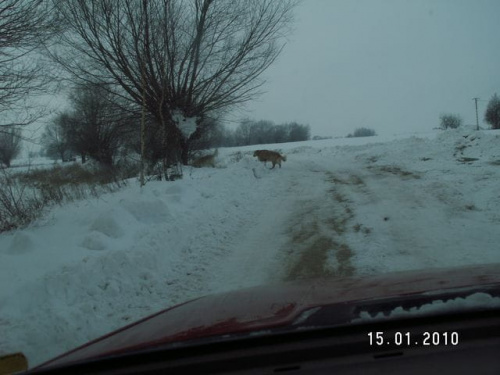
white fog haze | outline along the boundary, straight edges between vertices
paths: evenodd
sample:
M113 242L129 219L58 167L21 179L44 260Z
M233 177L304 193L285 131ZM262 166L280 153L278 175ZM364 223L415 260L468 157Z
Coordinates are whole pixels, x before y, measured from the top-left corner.
M46 0L2 0L0 8L0 375L7 373L4 359L27 359L26 369L51 363L54 358L85 344L84 353L101 355L106 366L132 364L156 371L136 355L188 363L182 344L202 338L196 369L220 354L207 346L217 342L224 359L235 353L228 366L263 358L275 355L281 367L266 373L300 370L300 365L284 363L281 358L294 357L312 332L303 370L316 372L316 352L343 366L360 361L389 368L394 361L456 358L469 349L486 357L485 338L474 333L497 334L500 298L500 14L500 0ZM378 331L381 319L388 331L452 331L448 318L459 326L458 314L467 322L464 337L477 346L435 346L436 352L411 352L382 345L370 353L356 324L370 324L370 333ZM229 341L228 327L234 324L239 341L274 325L261 349L251 340L251 357ZM284 350L277 351L288 317L292 331L299 334ZM4 18L24 22L9 31L19 39L8 46ZM29 71L17 62L42 56L46 64ZM224 295L212 305L189 305L191 300L207 301L211 295ZM160 329L151 315L161 318L180 331ZM410 323L393 319L438 317L440 326L432 320ZM237 297L246 288L255 288L247 300ZM162 357L169 344L182 351ZM135 353L131 362L123 354L128 345ZM322 346L327 333L336 346ZM236 307L248 315L242 316L227 307ZM178 321L161 314L168 309ZM262 315L263 300L270 315ZM296 289L304 299L294 301ZM106 334L106 340L90 343Z
M500 63L500 50L498 46L500 2L495 0L464 1L458 0L380 0L304 0L297 7L295 29L279 59L266 73L268 84L263 88L267 93L257 101L248 105L248 116L258 119L268 119L277 122L295 121L310 124L312 135L345 136L359 126L372 128L381 134L400 134L424 131L439 126L439 114L449 112L459 114L466 124L476 124L474 98L479 96L479 121L481 127L487 102L500 86L498 70Z

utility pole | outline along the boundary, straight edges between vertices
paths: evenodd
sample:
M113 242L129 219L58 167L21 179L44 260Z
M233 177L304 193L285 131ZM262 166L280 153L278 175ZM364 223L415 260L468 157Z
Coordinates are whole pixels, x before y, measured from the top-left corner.
M476 115L476 119L477 129L475 130L479 130L478 115L478 107L477 103L479 99L480 98L476 97L472 99L475 101Z

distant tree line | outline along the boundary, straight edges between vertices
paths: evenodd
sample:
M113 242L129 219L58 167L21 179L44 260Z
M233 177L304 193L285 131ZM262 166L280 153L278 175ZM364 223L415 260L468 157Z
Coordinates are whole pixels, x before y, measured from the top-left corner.
M213 147L230 147L260 144L267 144L305 141L310 139L310 126L293 122L281 124L275 124L273 121L263 120L242 119L236 129L230 129L220 124L212 125L209 131L194 144L194 149L203 149Z
M305 141L310 139L310 126L293 122L281 124L275 124L271 121L263 120L256 121L244 118L232 134L228 134L226 142L234 146L240 146L258 144L280 143Z
M347 138L356 137L363 137L376 136L376 134L375 130L367 128L362 127L354 130L354 132L347 135Z

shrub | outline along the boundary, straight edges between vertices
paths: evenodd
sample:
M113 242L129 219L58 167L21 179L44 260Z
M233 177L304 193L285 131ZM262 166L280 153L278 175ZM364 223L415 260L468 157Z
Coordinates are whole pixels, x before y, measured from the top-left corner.
M44 205L43 199L40 199L32 190L28 189L18 180L9 174L4 169L2 177L0 175L0 233L9 230L28 224L39 216L43 209Z
M460 116L459 115L451 114L442 114L440 117L440 126L442 129L446 129L450 128L451 129L455 129L461 126L462 124L462 120Z
M353 137L362 137L375 136L376 134L376 133L373 129L363 128L359 128L355 129L354 133L347 136L348 138Z
M116 191L127 183L122 179L127 170L111 169L100 168L93 170L85 168L78 164L74 164L66 167L56 166L50 169L31 170L27 172L14 174L3 170L3 174L0 178L0 232L24 226L40 217L45 207L90 197L97 197L103 193Z

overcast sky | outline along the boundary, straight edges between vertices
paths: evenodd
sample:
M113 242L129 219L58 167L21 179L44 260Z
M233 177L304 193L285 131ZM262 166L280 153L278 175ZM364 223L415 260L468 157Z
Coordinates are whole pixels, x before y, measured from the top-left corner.
M369 127L381 134L403 134L428 130L439 125L439 115L443 113L458 113L467 125L476 123L473 97L479 97L479 119L482 123L487 102L496 91L500 94L500 0L304 0L296 9L295 30L278 60L266 73L266 92L259 100L248 105L246 115L251 118L272 120L278 123L293 121L310 124L313 135L345 136L358 127Z

